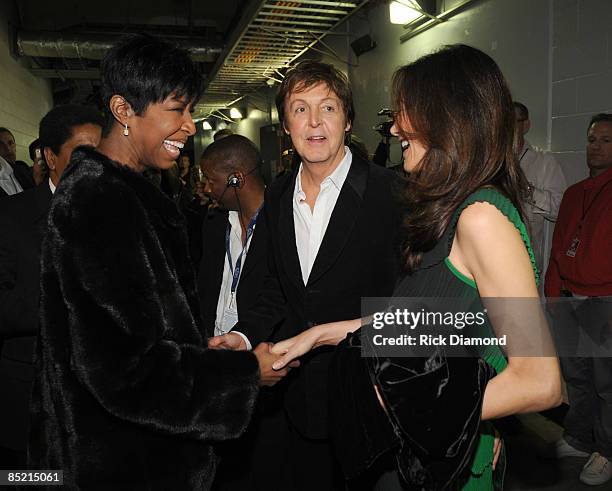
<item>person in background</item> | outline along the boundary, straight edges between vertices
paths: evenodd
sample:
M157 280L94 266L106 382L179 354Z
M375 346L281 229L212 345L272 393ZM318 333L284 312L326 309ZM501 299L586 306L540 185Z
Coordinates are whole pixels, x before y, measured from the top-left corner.
M612 479L612 210L612 114L603 113L593 116L588 126L586 156L590 174L588 178L569 187L563 196L553 237L550 263L546 275L545 292L552 304L565 353L561 358L561 366L567 389L569 408L564 421L564 435L556 444L556 456L561 457L589 457L580 474L580 480L586 484L599 485ZM561 297L565 297L567 301L557 301Z
M97 149L77 147L53 197L41 255L41 297L27 465L33 469L62 469L66 489L209 490L218 463L212 443L240 436L249 422L259 387L282 376L269 369L275 358L264 343L249 351L208 350L201 324L195 274L190 262L184 220L174 203L141 174L146 168L165 169L172 167L187 139L195 133L191 112L201 93L202 76L187 52L160 39L142 34L122 37L106 55L101 65L102 97L106 119L103 136Z
M241 135L230 135L209 145L204 152L200 163L205 179L205 192L220 205L219 211L210 215L205 221L202 231L203 252L198 278L204 328L211 334L220 335L232 330L239 319L244 317L257 303L267 272L267 230L264 215L262 211L265 187L260 173L262 163L259 151L253 142ZM213 489L218 490L249 490L266 489L276 470L267 464L268 456L278 450L274 444L275 418L270 409L275 407L272 393L268 390L260 393L255 415L245 434L238 440L230 442L221 450L223 458Z
M25 456L29 399L33 377L34 340L38 330L38 317L40 270L40 250L52 196L62 174L69 162L72 152L77 146L86 145L94 147L100 142L103 120L97 110L90 107L75 105L56 106L42 118L39 129L40 139L36 140L38 152L43 151L52 169L50 177L39 185L16 195L0 199L0 337L3 341L0 359L0 392L5 396L0 408L0 448L0 463L16 468L25 468Z
M263 205L265 187L260 173L261 161L260 154L254 143L241 135L231 135L209 145L203 154L200 163L205 180L204 191L224 209L205 221L202 232L203 254L198 277L204 327L210 335L221 335L231 331L240 317L239 312L247 312L257 299L263 281L261 268L265 266L266 248L266 226L258 227L265 220L260 212ZM254 253L250 253L252 243Z
M522 103L514 101L515 123L515 151L520 165L528 181L528 185L523 202L526 221L537 266L540 272L544 273L546 269L545 254L550 248L550 238L563 193L567 186L565 178L559 165L551 154L536 149L524 138L531 126L528 108Z
M22 189L28 189L35 186L35 183L32 174L32 170L26 163L16 159L16 141L12 132L8 129L4 127L0 127L0 155L11 167L15 177ZM0 172L0 180L1 176L1 169ZM0 194L2 194L1 189Z

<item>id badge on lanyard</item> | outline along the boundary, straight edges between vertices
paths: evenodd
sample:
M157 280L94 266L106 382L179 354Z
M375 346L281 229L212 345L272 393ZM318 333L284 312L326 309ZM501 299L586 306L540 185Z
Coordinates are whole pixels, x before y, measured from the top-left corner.
M580 245L580 239L577 238L579 237L575 237L572 241L569 247L566 252L566 256L574 258L576 255L577 250L579 245Z
M229 305L224 309L222 318L220 326L219 325L221 331L224 331L219 334L224 334L230 331L233 327L238 321L238 315L236 303L235 301L230 301Z

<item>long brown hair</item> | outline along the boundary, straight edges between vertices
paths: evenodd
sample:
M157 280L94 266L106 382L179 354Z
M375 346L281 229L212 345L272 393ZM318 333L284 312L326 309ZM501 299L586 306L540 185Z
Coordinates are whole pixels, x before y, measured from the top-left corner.
M521 197L526 187L526 181L513 152L514 112L511 95L503 76L495 62L483 52L465 45L449 45L397 70L392 81L393 99L400 114L398 122L401 127L402 118L408 117L413 129L413 134L404 133L405 137L419 139L428 149L417 169L409 176L405 196L408 213L404 221L406 230L405 257L407 270L413 272L420 264L423 253L433 248L448 227L456 209L471 193L484 186L494 186L509 198L522 216Z

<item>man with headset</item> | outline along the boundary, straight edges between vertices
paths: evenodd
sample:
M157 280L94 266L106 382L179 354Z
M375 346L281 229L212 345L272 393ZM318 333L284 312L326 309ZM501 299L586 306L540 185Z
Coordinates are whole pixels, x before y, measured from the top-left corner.
M248 138L233 134L218 140L208 146L202 156L200 164L205 180L204 192L219 203L221 208L208 214L202 229L203 251L199 272L198 282L204 326L209 336L225 334L231 330L240 318L254 306L262 289L267 265L267 229L262 208L264 200L264 184L260 174L261 158L257 148ZM261 394L256 412L247 432L239 440L226 443L216 449L224 456L213 485L215 491L258 489L270 478L267 467L262 465L258 460L274 451L270 434L274 429L276 404L272 393ZM239 333L250 350L249 339Z
M256 301L263 273L257 275L257 270L265 261L265 242L266 234L261 232L260 210L263 204L265 187L259 171L261 160L257 147L248 139L239 135L230 135L209 145L203 154L200 163L205 180L204 192L220 204L223 210L213 214L205 220L202 231L203 251L199 272L199 286L204 326L209 336L225 334L237 323L240 311L251 306Z

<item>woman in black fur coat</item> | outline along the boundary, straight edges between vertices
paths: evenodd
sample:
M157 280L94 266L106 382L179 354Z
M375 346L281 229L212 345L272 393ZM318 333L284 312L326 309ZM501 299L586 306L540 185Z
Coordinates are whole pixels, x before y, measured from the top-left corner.
M102 63L103 95L107 117L106 133L97 151L82 147L76 150L54 196L42 250L41 309L29 452L30 469L63 469L65 489L119 489L208 490L215 473L216 460L212 442L238 437L247 427L260 384L274 382L282 373L267 376L273 359L268 345L259 345L252 353L208 349L201 329L195 279L190 262L184 220L174 204L141 174L146 169L170 168L189 136L196 132L190 112L201 91L201 78L187 53L162 41L146 36L132 36L117 44Z

